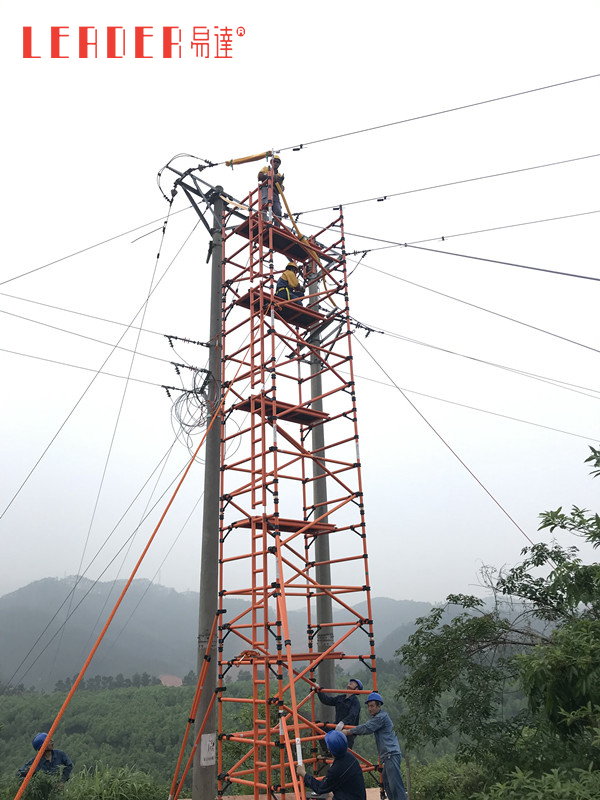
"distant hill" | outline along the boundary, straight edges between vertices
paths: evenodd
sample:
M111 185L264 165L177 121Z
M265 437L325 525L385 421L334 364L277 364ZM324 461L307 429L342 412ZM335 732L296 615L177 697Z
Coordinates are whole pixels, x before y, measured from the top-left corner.
M81 667L124 585L124 581L95 583L85 578L70 577L62 580L49 578L38 581L0 598L0 682L24 683L24 686L51 692L58 680L75 675ZM196 643L199 596L196 592L180 592L137 579L130 588L106 636L87 671L86 676L146 673L151 675L168 674L182 677L196 667ZM428 612L432 604L375 597L372 601L377 656L389 660L412 632L415 619ZM293 611L288 614L292 638L306 636L303 614ZM231 599L227 611L238 613L247 606L243 601ZM357 654L350 639L346 644L346 653ZM356 609L366 616L366 605L362 602ZM71 618L61 632L60 627L70 612ZM364 636L356 646L364 647Z

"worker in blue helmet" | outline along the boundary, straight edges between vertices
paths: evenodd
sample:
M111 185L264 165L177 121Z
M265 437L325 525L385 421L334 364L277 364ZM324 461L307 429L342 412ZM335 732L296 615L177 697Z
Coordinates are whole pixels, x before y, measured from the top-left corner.
M363 690L363 684L358 678L350 678L347 684L347 691L342 694L333 695L322 692L318 684L314 686L319 699L324 705L335 706L335 724L343 723L344 726L356 726L359 722L361 706L359 698L356 692ZM347 736L348 742L348 747L352 748L354 741L354 735ZM321 748L324 749L324 743Z
M382 708L384 700L378 692L374 691L367 696L366 703L370 719L366 722L351 729L352 736L374 734L377 749L382 768L382 780L385 792L388 800L408 800L400 769L401 759L401 751L390 715Z
M36 768L36 772L40 771L60 776L60 783L63 784L69 779L73 768L73 764L65 752L54 748L54 743L52 738L48 738L47 733L38 733L33 738L32 743L34 750L38 751L43 748L44 752ZM32 764L35 759L33 758L24 765L18 770L20 777L24 778L27 774Z
M363 772L357 759L348 749L348 743L345 735L341 731L333 730L326 733L325 742L334 759L325 776L320 780L307 773L303 764L298 764L296 768L297 774L303 778L304 785L321 796L333 792L333 800L366 800L366 793Z

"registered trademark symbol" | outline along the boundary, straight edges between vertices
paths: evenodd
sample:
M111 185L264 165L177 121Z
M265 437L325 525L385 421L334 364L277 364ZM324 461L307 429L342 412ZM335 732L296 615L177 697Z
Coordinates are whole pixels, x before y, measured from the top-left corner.
M237 28L237 32L236 30L238 36L243 37L245 34L245 28L240 26L240 27Z

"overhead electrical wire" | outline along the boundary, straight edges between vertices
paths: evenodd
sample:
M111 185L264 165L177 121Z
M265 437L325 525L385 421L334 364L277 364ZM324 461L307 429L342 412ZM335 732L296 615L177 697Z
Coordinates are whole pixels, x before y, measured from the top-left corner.
M600 156L600 154L591 154L589 155L528 167L482 176L464 179L452 182L407 190L338 204L334 206L330 205L314 209L296 212L292 215L297 218L301 215L312 213L338 207L383 200L389 198L462 184L544 168L583 160ZM27 271L0 282L1 286L81 254L156 223L162 221L165 217L161 217L98 242ZM191 205L177 211L172 212L171 216L190 210Z
M598 441L598 437L581 434L550 426L497 412L444 398L404 387L400 387L404 392L440 402L480 413L486 414L532 426L564 434L570 436L596 442ZM398 389L396 384L370 378L354 373L355 378L366 381L376 383L389 388Z
M95 373L98 373L98 369L96 368L79 365L35 355L21 352L4 348L0 348L0 352L41 361L44 362ZM130 380L139 383L158 388L162 388L162 384L138 378L131 377ZM128 377L109 372L103 370L100 374L106 377L116 378L120 380L124 380Z
M408 279L366 264L362 264L365 268L379 273L440 296L514 323L528 328L538 332L594 352L600 353L600 349L598 349L586 344L536 326L470 302L415 282Z
M96 371L94 376L77 401L74 406L63 421L27 475L0 514L0 519L2 519L22 490L46 454L92 386L114 353L116 349L127 333L128 329L127 327L119 339L101 365ZM161 277L156 283L150 295L156 290L174 262L190 239L197 227L199 223L198 221L193 227L181 246L165 269ZM143 309L144 305L143 303L132 319L132 324ZM147 303L148 298L143 302Z
M322 207L294 212L293 216L297 218L304 215L334 209L372 202L382 202L392 198L438 189L486 180L561 165L582 161L588 159L600 157L600 153L587 155L516 169L448 182L390 193L382 194L367 198L339 203ZM285 213L284 218L289 217Z
M142 317L140 325L137 330L135 347L131 355L127 377L121 395L120 401L103 467L89 524L81 555L77 575L81 570L102 494L103 489L123 410L136 355L137 355L140 338L150 299L152 295L160 257L164 246L166 229L169 220L171 205L169 205L169 211L162 227L162 234L148 288L146 300L143 304ZM104 605L100 613L104 612Z
M210 430L218 417L218 412L224 403L230 390L229 386L225 391L217 408L196 451L187 465L160 518L148 540L113 608L94 645L79 672L66 698L58 712L47 734L51 738L63 715L85 674L112 621L139 569L165 518L181 488L195 461L195 457L203 445ZM36 760L34 760L14 799L19 800L26 788L30 779L36 768ZM242 369L243 363L239 367L236 377Z
M18 674L33 651L50 627L81 581L86 575L108 542L112 537L129 512L164 460L168 458L176 442L175 439L168 448L146 480L142 485L132 500L86 567L82 574L78 575L72 588L48 622L6 683L8 687ZM95 580L90 579L91 585L83 597L72 610L70 616L72 616L126 546L133 533L125 541ZM26 672L19 676L23 679L59 633L58 629L33 662L29 666ZM157 500L152 509L148 513L148 517L183 471L183 467ZM68 618L62 623L63 627L68 622Z
M156 477L154 486L148 497L145 507L142 511L138 522L127 542L127 547L125 551L116 575L113 580L111 587L97 616L96 621L90 628L90 634L81 654L81 656L88 651L94 636L94 632L104 617L104 612L123 569L126 561L130 553L138 533L144 521L150 512L149 508L154 494L157 490L173 450L172 445L162 462L162 466Z
M355 341L357 341L365 352L374 362L387 378L403 396L406 401L413 409L441 442L471 476L502 512L529 542L533 545L533 541L490 491L468 466L442 435L411 400L385 369L359 339L355 337Z
M117 344L91 336L48 323L1 309L0 314L4 314L18 319L49 328L58 332L63 333L83 339L112 348L112 353L118 350L167 364L172 364L171 360L159 356L151 355ZM124 322L122 325L129 330L137 330L139 336L144 328L129 327Z
M216 416L216 413L203 435L200 443L196 449L186 467L182 468L156 501L146 515L141 519L136 528L101 572L99 576L62 624L29 666L27 670L20 678L24 678L66 624L70 618L92 590L100 578L108 569L127 545L131 538L135 536L139 528L177 480L181 478L173 496L155 530L155 534L173 499L178 492L183 480L189 471L193 463L198 460L197 455ZM83 574L79 576L71 592L73 593L81 580L90 568L131 508L160 465L163 460L167 459L176 441L175 439L167 451L114 527L86 568ZM70 595L68 595L53 616L42 632L38 637L9 680L7 686L11 683L52 623L64 605L68 600ZM227 389L221 401L222 405L230 389ZM243 362L238 370L242 368Z
M0 296L7 297L16 300L41 306L70 314L84 317L90 319L122 327L126 327L131 330L140 330L147 334L151 334L162 337L168 336L164 332L152 330L148 328L144 328L114 320L59 306L11 294L4 292L0 292Z
M474 260L501 265L511 266L513 267L560 276L600 282L600 277L567 272L538 267L500 260L479 256L442 250L434 248L425 247L421 245L413 245L406 243L405 247L413 249Z
M183 524L160 563L153 576L148 582L138 601L126 619L122 627L113 640L109 649L106 654L108 655L114 647L126 628L144 599L151 586L153 585L156 578L180 538L195 512L204 496L204 491L202 491Z
M378 328L377 332L407 343L425 347L434 351L454 356L497 369L512 373L519 376L535 380L594 399L600 399L600 390L574 384L558 379L533 373L466 354L414 339L398 333ZM368 324L364 323L364 327L371 328Z
M164 221L164 216L123 232L69 254L7 279L0 281L0 287L11 282L27 276L78 255L113 241L150 225L159 222ZM171 213L171 216L190 210L191 206L186 207Z
M399 242L385 239L378 237L351 232L345 230L345 238L359 238L387 243L380 247L375 247L347 253L349 255L367 254L371 252L377 252L381 250L405 247L409 245L416 245L449 240L449 239L521 227L576 218L600 213L600 209L593 210L521 222L452 234L445 234L427 238L405 242ZM302 225L321 229L321 226L305 222Z
M429 118L485 105L568 85L600 77L600 73L580 77L538 87L465 104L437 111L406 118L397 121L320 138L304 143L278 148L273 151L279 153L290 150L300 150L308 146L370 132ZM219 163L224 165L225 161Z

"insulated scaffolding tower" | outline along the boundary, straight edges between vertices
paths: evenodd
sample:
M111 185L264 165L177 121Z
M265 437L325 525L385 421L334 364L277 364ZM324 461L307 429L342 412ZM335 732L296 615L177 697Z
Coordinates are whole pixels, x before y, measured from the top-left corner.
M194 168L182 173L168 165L178 175L171 196L181 187L212 237L213 287L211 291L211 369L206 397L212 422L208 433L203 548L199 642L199 682L172 787L177 798L190 763L177 783L190 725L196 723L196 742L207 740L195 753L194 798L212 795L212 709L218 699L218 797L252 787L254 798L290 793L300 800L304 795L304 784L295 777L294 762L303 761L316 770L325 766L320 741L332 718L313 694L318 679L323 691L335 693L334 664L342 660L350 674L366 667L376 690L375 658L351 340L353 327L349 313L342 213L309 239L273 218L273 175L240 203L199 178ZM301 301L277 297L277 281L290 259L296 263L307 292ZM214 666L214 631L218 628L217 687L209 674ZM211 229L197 200L214 207L215 223ZM219 564L213 549L218 501ZM364 771L375 766L362 758ZM218 576L218 609L214 602Z
M312 690L319 676L332 675L335 661L348 661L347 670L368 667L376 689L375 660L351 338L342 214L307 240L272 217L271 202L262 208L259 187L237 206L226 206L223 222L221 385L224 399L221 408L218 715L218 795L230 795L235 785L252 786L255 796L289 792L300 798L305 792L292 767L300 757L314 769L323 758L318 744L325 715ZM291 258L296 262L307 291L302 303L276 298L277 279ZM231 681L250 676L248 693L242 698ZM334 690L333 680L324 689Z

